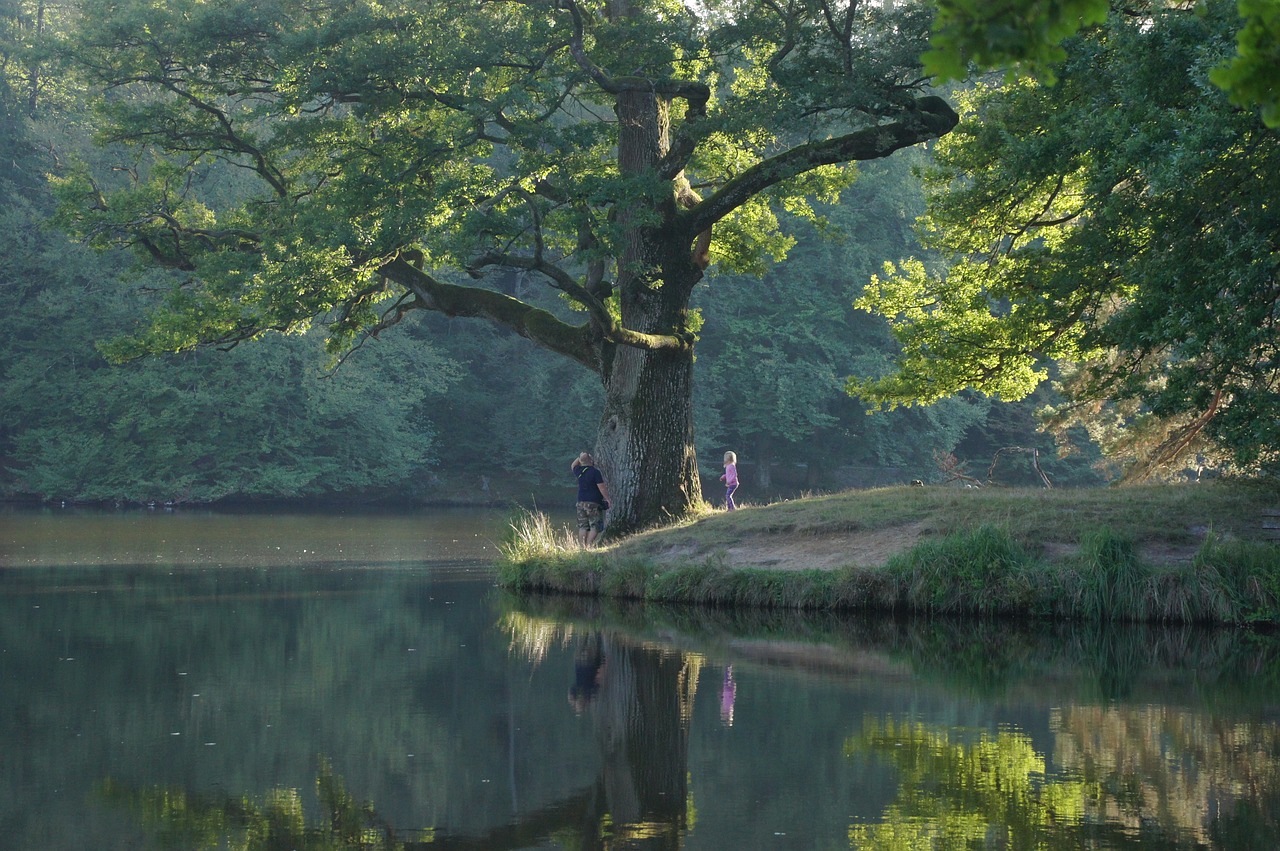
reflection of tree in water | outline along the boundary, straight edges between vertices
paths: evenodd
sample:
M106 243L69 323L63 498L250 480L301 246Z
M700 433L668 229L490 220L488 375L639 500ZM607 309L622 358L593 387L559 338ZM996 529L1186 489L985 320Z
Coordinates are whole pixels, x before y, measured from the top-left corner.
M701 661L700 655L670 652L623 641L606 632L566 628L565 637L575 643L573 680L568 697L575 710L589 715L603 760L602 774L593 788L582 832L573 845L584 848L678 848L687 826L688 802L687 769L689 728ZM528 655L536 659L545 651L513 625L513 636Z
M846 741L845 751L850 757L869 753L892 763L900 773L898 798L886 809L882 823L876 825L852 824L848 836L853 848L911 851L918 849L963 849L982 847L1029 849L1080 848L1081 835L1063 833L1062 822L1080 824L1084 801L1091 793L1079 780L1043 782L1045 765L1027 737L1014 733L978 734L965 740L947 730L919 723L868 720L861 734Z
M939 619L897 621L878 619L856 623L838 638L862 652L873 650L909 664L915 672L947 687L953 693L982 699L1009 696L1019 689L1042 694L1046 680L1072 684L1071 701L1126 700L1137 690L1162 689L1176 681L1217 696L1236 695L1243 701L1270 703L1280 684L1280 636L1182 625L1059 622L1044 624L1011 623L1003 620Z
M603 759L603 772L597 787L596 811L602 824L609 824L610 847L676 848L686 826L687 800L688 713L698 673L678 654L659 652L602 639L606 661L599 691L589 710Z
M159 848L205 849L230 848L245 851L272 851L289 848L298 851L395 851L432 842L430 832L418 832L412 837L402 837L378 819L372 805L353 799L327 761L322 761L317 781L317 790L322 814L317 824L307 825L299 789L276 789L259 801L248 796L202 797L171 788L130 789L108 780L100 787L105 800L134 812Z
M815 632L853 648L851 670L863 677L869 657L906 661L913 670L950 672L929 680L953 693L988 692L1014 696L1033 689L1041 702L1049 688L1061 698L1047 720L1056 739L1051 754L1036 753L1030 738L1015 732L984 733L888 720L871 722L845 745L849 755L873 757L895 766L902 783L877 824L856 824L848 832L853 847L873 849L1000 847L1010 849L1145 848L1280 849L1280 728L1263 722L1231 723L1215 712L1116 705L1100 699L1172 682L1185 700L1187 678L1212 678L1226 700L1274 707L1277 648L1261 638L1245 646L1231 631L1056 628L1044 635L1020 632L1006 623L908 623L813 619L802 623L803 646L813 649ZM688 779L689 723L704 652L716 658L755 660L795 648L773 621L757 630L767 641L726 650L722 635L754 635L741 616L719 634L681 610L656 627L651 620L602 617L594 611L542 618L517 611L503 615L513 653L537 664L555 648L573 649L573 664L555 672L560 712L579 711L600 756L599 774L538 809L520 812L507 823L476 835L396 831L383 824L373 807L355 801L325 766L317 785L323 805L320 817L306 825L297 790L278 789L261 798L200 799L176 790L131 791L107 784L107 795L137 811L163 848L336 849L509 849L548 845L578 849L679 848L693 821ZM722 712L732 704L732 681L717 679ZM832 656L821 656L823 672L840 670Z
M556 641L574 640L578 643L569 701L589 719L603 759L600 775L585 787L480 835L452 835L442 830L402 831L385 824L371 804L355 800L325 761L317 781L321 818L307 825L299 789L276 789L258 801L249 796L201 797L173 788L129 789L107 781L102 788L107 800L134 812L160 848L230 848L257 851L292 849L299 851L427 851L518 849L542 844L551 836L560 846L579 849L677 849L688 827L688 745L691 716L701 662L700 655L671 652L621 640L606 632L565 629L552 633L538 632L541 625L530 622L516 640L526 654L538 659Z
M854 824L848 833L852 848L898 850L990 847L1054 851L1089 847L1163 849L1220 848L1226 850L1280 847L1280 731L1271 724L1221 725L1194 715L1165 709L1078 707L1055 714L1057 772L1049 777L1044 761L1027 736L1016 732L978 733L907 722L868 720L862 732L845 742L847 756L871 755L893 764L900 773L899 793L879 824Z
M1064 769L1101 784L1105 793L1092 803L1091 818L1122 824L1131 831L1154 813L1180 835L1192 836L1202 847L1280 849L1280 726L1258 722L1239 723L1171 707L1151 706L1069 706L1051 713L1051 726L1056 734L1055 759Z

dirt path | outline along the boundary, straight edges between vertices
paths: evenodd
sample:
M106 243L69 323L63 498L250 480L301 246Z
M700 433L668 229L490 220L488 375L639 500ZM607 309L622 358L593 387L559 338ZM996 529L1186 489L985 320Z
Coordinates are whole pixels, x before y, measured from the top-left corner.
M885 530L864 531L792 536L774 533L745 536L730 547L716 550L726 556L729 566L743 568L766 568L779 570L832 569L846 565L875 566L883 565L892 555L909 550L921 539L923 524L913 524ZM714 554L689 545L669 549L657 557L657 562L699 561Z
M917 523L885 529L790 536L777 533L752 534L741 538L731 546L712 549L685 543L662 552L654 558L658 563L698 562L721 552L725 556L728 566L738 568L762 568L789 571L809 569L833 569L849 565L868 567L883 566L892 556L908 551L924 537L925 524ZM1199 549L1198 542L1177 546L1167 543L1140 545L1139 556L1146 563L1171 565L1189 563ZM1050 561L1065 560L1079 552L1078 546L1047 542L1039 555Z

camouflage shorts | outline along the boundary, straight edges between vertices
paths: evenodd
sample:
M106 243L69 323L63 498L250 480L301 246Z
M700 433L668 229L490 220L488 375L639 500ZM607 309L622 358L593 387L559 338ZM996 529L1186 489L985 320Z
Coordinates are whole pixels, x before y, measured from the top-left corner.
M603 531L603 513L599 504L592 502L576 502L577 525L579 529L584 530L593 529L598 532Z

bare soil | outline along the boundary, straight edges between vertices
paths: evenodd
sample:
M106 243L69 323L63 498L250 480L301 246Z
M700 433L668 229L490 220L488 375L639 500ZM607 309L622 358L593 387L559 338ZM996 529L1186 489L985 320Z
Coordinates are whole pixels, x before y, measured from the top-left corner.
M808 569L833 569L847 565L874 566L883 565L893 555L909 550L919 541L923 533L923 524L911 524L890 529L853 531L818 534L755 533L742 537L730 547L705 550L688 543L671 548L656 555L656 562L698 561L721 553L731 568L766 568L786 571Z

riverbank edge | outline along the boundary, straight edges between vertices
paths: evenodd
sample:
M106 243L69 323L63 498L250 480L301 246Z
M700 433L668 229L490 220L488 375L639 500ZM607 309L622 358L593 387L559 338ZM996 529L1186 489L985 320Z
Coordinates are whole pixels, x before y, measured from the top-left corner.
M578 549L568 528L556 530L537 513L515 520L498 565L499 584L516 592L545 592L719 607L747 607L948 615L1280 626L1280 541L1273 540L1263 520L1280 506L1280 485L1273 482L1224 482L1204 485L1167 485L1071 491L969 490L893 487L815 497L726 513L706 511L593 550Z

